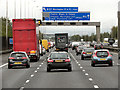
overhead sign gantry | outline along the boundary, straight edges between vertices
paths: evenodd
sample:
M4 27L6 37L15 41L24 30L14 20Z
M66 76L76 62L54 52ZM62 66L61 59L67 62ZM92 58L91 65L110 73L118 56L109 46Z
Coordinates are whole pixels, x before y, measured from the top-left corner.
M42 10L43 8L42 17L42 21L39 21L40 25L45 26L96 26L96 33L97 43L100 43L100 22L90 22L90 13L89 11L85 12L78 12L78 7L43 7ZM85 22L80 22L80 21L84 21Z

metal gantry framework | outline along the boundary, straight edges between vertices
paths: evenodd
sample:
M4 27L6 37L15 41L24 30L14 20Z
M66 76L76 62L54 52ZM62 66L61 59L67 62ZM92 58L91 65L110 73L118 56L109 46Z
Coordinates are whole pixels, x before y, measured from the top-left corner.
M97 43L100 43L100 22L43 22L42 21L41 26L96 26L96 33Z

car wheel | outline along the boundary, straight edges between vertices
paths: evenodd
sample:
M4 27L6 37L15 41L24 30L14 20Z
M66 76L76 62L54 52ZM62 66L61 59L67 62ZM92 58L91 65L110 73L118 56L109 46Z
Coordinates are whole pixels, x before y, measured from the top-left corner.
M12 65L11 67L8 63L8 69L11 69L12 67Z
M47 49L47 52L49 52L49 49Z
M72 71L72 67L70 66L69 65L68 71L71 72Z
M109 66L113 66L113 63L109 63Z
M50 72L51 70L48 66L47 68L47 72Z
M75 54L78 56L78 53Z
M27 63L26 68L30 68L30 65L28 64Z
M84 58L85 57L81 56L81 60L84 60Z
M94 67L95 67L95 63L92 62L91 66Z

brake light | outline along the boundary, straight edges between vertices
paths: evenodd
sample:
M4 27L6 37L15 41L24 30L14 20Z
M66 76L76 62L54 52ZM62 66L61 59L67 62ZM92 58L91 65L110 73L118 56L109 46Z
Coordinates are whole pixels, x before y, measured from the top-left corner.
M86 54L86 52L83 52L83 54Z
M66 59L65 62L70 62L70 59Z
M9 59L16 59L13 57L9 57Z
M53 62L53 60L52 59L48 59L48 62Z
M110 54L107 50L108 56L112 56L111 57L113 56L111 55Z
M93 47L96 48L96 46Z
M27 57L22 57L22 59L27 59Z
M103 46L100 47L103 48Z

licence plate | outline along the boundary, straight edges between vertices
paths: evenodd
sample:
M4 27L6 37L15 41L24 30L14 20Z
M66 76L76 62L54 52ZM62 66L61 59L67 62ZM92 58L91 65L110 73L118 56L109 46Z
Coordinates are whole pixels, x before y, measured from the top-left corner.
M93 54L91 53L86 53L89 54Z
M55 60L55 62L63 62L63 60Z
M20 62L16 62L13 64L23 64Z
M102 60L107 60L105 59L99 59Z

